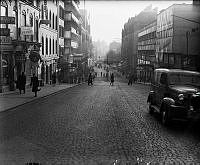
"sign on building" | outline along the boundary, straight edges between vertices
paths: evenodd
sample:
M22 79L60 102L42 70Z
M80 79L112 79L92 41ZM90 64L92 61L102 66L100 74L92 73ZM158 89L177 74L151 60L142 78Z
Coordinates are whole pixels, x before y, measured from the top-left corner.
M40 20L40 24L45 24L48 25L46 24L51 24L51 20Z
M11 37L1 36L0 37L0 43L3 44L11 44L12 41Z
M10 29L6 28L0 28L0 36L10 36Z
M0 17L0 24L15 24L15 17L1 16Z
M21 35L33 35L33 27L21 27Z

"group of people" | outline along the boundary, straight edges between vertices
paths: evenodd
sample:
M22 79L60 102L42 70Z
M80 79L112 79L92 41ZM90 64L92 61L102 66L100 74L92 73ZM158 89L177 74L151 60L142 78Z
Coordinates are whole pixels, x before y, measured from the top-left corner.
M25 95L26 83L26 77L23 71L22 74L19 75L16 82L16 88L19 89L20 94L21 94L22 90ZM37 97L37 92L41 90L42 89L37 88L39 87L39 82L38 78L34 73L32 77L31 76L31 81L30 85L32 88L32 92L36 93L35 94L35 97Z
M93 76L91 72L88 77L88 85L93 85L94 75ZM110 76L110 85L113 86L114 84L114 74L113 72Z

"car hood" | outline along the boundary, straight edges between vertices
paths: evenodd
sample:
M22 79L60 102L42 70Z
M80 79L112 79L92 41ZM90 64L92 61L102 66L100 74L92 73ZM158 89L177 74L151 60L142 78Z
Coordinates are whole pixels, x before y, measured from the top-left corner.
M200 88L196 87L197 86L187 85L172 85L169 87L173 90L178 91L176 92L189 93L195 93L200 92Z

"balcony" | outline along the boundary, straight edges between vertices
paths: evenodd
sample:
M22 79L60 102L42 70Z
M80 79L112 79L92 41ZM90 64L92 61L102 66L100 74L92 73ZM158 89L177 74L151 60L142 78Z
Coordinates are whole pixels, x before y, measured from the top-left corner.
M65 20L68 21L72 21L78 25L79 25L79 21L73 13L72 12L70 13L65 14Z

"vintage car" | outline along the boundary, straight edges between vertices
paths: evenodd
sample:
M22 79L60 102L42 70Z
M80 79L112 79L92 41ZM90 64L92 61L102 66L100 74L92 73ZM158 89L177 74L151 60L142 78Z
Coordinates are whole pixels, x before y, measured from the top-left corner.
M148 105L148 110L151 115L153 112L157 112L160 114L162 123L167 126L171 121L175 119L187 120L196 118L198 120L200 113L200 72L189 71L180 69L159 69L155 69L151 87L148 97L147 101Z

